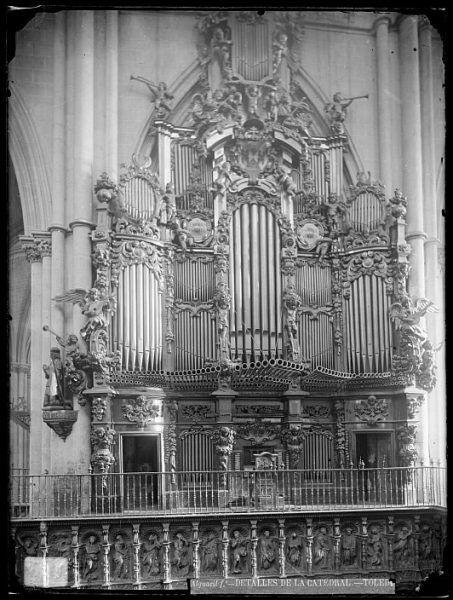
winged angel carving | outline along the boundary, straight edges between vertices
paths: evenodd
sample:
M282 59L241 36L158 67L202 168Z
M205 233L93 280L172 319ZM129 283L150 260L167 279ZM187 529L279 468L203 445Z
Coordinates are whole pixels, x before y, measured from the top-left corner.
M432 389L435 383L435 366L433 360L433 349L426 332L420 323L422 318L428 313L438 312L437 307L430 300L423 298L413 299L406 293L399 296L398 300L389 307L389 315L399 333L400 338L398 355L394 357L394 365L396 370L415 375L419 385L425 389Z
M101 329L105 329L108 325L108 316L116 311L116 298L111 294L103 294L96 288L94 287L89 290L78 288L71 289L61 295L54 297L53 300L57 302L70 302L73 304L78 304L81 308L82 314L86 316L88 321L80 332L85 341L89 341L92 334Z
M434 313L439 311L432 301L425 298L417 298L414 302L408 294L403 294L398 301L393 303L390 307L389 311L390 317L395 324L396 330L409 330L421 340L426 338L426 333L420 325L420 320L428 313Z

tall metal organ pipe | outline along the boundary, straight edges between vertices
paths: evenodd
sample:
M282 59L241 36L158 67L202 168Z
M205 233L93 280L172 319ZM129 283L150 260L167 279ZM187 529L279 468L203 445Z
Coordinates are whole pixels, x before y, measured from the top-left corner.
M230 230L230 278L229 285L232 298L230 316L231 351L234 357L243 358L248 362L272 357L282 352L281 278L280 273L280 235L279 228L272 213L264 206L253 203L241 205L232 215Z
M145 263L125 265L119 273L118 286L118 302L116 314L113 323L114 333L113 337L115 346L121 353L122 366L123 370L142 371L159 371L162 367L162 303L158 280Z

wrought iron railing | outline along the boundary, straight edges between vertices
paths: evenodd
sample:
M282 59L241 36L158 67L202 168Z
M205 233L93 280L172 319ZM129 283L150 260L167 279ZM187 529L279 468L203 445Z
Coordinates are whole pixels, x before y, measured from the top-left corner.
M420 466L411 468L278 470L274 471L199 471L166 473L160 472L116 474L58 475L11 475L11 496L12 518L77 517L95 515L154 514L216 514L220 513L307 510L312 511L344 510L361 508L372 509L395 507L446 506L446 469L438 466Z

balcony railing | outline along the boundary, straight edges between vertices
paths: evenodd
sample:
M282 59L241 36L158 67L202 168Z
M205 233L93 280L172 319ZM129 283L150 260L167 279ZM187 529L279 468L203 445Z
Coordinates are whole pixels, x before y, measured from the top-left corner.
M446 506L446 469L442 467L422 466L409 468L302 470L252 471L201 471L166 473L160 472L116 474L60 475L11 475L11 505L13 518L77 517L88 516L138 514L142 515L201 514L298 510L319 511L399 507Z

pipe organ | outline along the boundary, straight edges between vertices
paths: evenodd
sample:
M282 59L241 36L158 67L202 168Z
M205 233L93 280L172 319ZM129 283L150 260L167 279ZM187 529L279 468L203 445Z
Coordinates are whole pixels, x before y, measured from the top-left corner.
M151 115L153 141L142 163L135 157L116 185L105 178L97 184L99 223L92 240L97 259L95 288L114 297L115 307L109 326L102 324L109 347L120 359L104 382L112 405L112 422L126 434L134 425L121 419L114 407L118 400L138 402L144 430L166 438L160 470L209 470L244 464L237 453L264 448L285 457L285 464L318 471L329 481L325 470L354 463L356 435L378 422L396 447L396 427L407 420L404 386L433 381L422 371L429 362L429 349L421 332L408 326L415 310L406 292L409 247L405 243L405 198L398 190L390 197L381 185L359 170L355 185L343 158L349 145L342 118L323 117L311 107L302 73L291 62L291 47L299 43L298 27L275 14L261 17L218 11L211 19L200 17L198 36L208 55L200 58L200 78L179 98L175 113ZM376 394L390 409L376 418ZM308 396L309 412L301 409ZM123 469L119 456L115 468Z
M229 281L232 299L230 314L230 329L232 357L239 358L244 362L274 358L280 355L282 350L282 326L280 256L280 234L278 225L272 213L263 206L256 204L243 204L232 214L230 245L230 274Z

